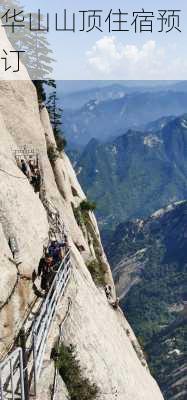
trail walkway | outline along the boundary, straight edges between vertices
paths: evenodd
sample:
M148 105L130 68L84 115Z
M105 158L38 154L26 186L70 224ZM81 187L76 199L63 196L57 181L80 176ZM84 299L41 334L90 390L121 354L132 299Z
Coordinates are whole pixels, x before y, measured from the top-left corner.
M39 381L42 369L48 336L56 311L58 305L61 300L70 279L71 273L71 268L70 251L68 251L61 263L48 292L46 297L41 301L36 301L34 308L25 323L21 332L20 339L22 346L18 347L8 354L4 360L0 362L0 400L28 400L32 396L36 396Z

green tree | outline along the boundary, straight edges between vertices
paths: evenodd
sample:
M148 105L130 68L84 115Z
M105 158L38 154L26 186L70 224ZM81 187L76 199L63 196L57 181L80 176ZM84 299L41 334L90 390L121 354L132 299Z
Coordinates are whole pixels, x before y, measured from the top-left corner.
M92 382L83 375L85 371L81 369L79 361L77 357L76 351L75 347L70 345L69 347L64 346L64 344L61 344L57 352L57 357L56 364L60 374L66 385L68 390L69 394L71 400L95 400L99 398L100 393L98 388L96 384Z
M54 61L52 57L53 52L50 48L50 45L47 39L47 32L43 31L38 31L30 30L29 21L29 15L26 16L26 21L25 34L22 41L22 50L26 51L23 54L22 60L27 67L28 72L32 80L42 80L47 78L53 70L52 66L51 66ZM38 22L38 15L32 12L32 28L36 27ZM42 29L44 26L44 20L41 15L41 23Z
M57 147L60 152L63 151L66 144L66 140L63 136L62 127L62 114L63 110L62 109L58 104L59 100L57 96L56 90L54 90L49 96L48 100L46 105L49 113L50 119L54 134L57 146Z
M50 120L53 128L54 133L56 134L56 133L61 131L62 121L62 112L63 112L62 108L58 106L59 98L58 100L57 94L55 89L49 96L47 104L47 108L50 116Z
M21 5L19 1L15 0L3 0L0 5L0 15L3 23L6 23L6 18L4 15L9 11L9 15L12 15L15 9L17 13L22 12L24 8ZM13 47L17 49L18 50L20 50L20 45L21 37L23 33L20 28L16 28L15 26L15 30L16 31L12 32L12 26L7 26L6 28L5 26L6 33ZM11 19L9 25L13 22Z
M33 29L38 26L38 13L32 13L32 31L30 28L30 16L24 12L24 7L20 4L19 0L4 0L0 7L0 11L1 17L7 12L9 12L8 16L12 16L15 10L17 15L20 11L20 15L16 18L20 19L24 16L24 22L19 24L25 27L17 26L14 27L14 33L12 33L12 26L6 27L6 32L9 39L11 43L15 50L20 50L25 52L20 55L21 60L26 67L31 79L35 82L37 80L41 82L39 84L35 84L37 89L38 89L39 99L45 100L45 97L43 89L44 84L55 87L54 81L48 78L50 74L53 71L52 64L54 60L52 56L53 51L51 50L50 45L47 39L47 32L42 30L38 31ZM45 26L44 22L44 18L41 14L41 28L43 29ZM14 23L12 18L9 23Z
M48 87L56 88L56 85L55 80L33 80L33 82L35 86L37 91L39 104L46 102L47 97L46 94L45 86L50 86Z

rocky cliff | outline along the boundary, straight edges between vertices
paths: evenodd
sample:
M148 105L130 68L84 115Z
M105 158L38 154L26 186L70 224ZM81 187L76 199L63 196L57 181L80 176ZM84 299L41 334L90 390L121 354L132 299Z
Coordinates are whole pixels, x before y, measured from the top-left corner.
M79 180L84 189L89 197L96 201L98 206L96 212L99 224L102 230L102 235L104 239L108 237L112 229L120 223L127 220L137 218L146 218L156 210L172 202L187 198L187 190L186 179L187 175L186 162L187 130L187 114L174 118L164 118L151 124L143 131L129 130L111 141L103 143L93 138L82 152L76 164L76 169L79 174ZM134 107L134 113L135 115L138 107ZM115 210L113 206L115 203Z
M35 193L28 180L20 170L15 160L15 151L25 146L39 153L40 162L42 173L42 188L47 199L51 201L59 212L66 229L70 246L73 269L72 277L61 303L58 307L48 340L48 346L42 371L39 388L38 399L51 399L50 388L53 382L54 374L54 364L50 358L51 350L59 336L59 326L65 317L70 303L69 313L63 328L63 335L64 343L76 346L77 356L80 361L80 365L86 376L97 385L100 391L99 399L140 400L159 400L163 399L159 389L149 372L141 350L131 329L119 308L115 309L108 303L105 293L104 288L96 286L89 271L88 266L95 259L102 271L104 283L112 285L112 296L115 301L115 290L110 269L100 241L99 231L93 213L89 212L87 216L87 224L78 225L75 213L85 196L77 180L75 173L65 152L59 153L51 165L48 155L50 146L55 144L54 137L46 108L39 109L35 88L29 80L17 81L0 81L0 249L0 270L1 274L0 287L0 344L1 358L5 357L13 342L35 297L32 280L33 272L37 274L39 262L43 252L43 246L47 245L49 226L45 208L42 203L42 196ZM10 237L15 237L19 248L19 267L14 261L9 245ZM59 377L57 395L60 400L69 399L68 394L63 382Z
M164 394L164 398L168 400L180 399L185 400L187 392L186 357L187 327L186 309L187 277L187 253L186 249L187 235L186 225L187 221L187 201L180 201L157 211L147 219L130 221L119 225L115 232L108 250L108 255L111 262L115 266L113 273L116 284L116 288L121 300L121 306L128 318L141 342L143 342L145 351L148 356L149 365Z

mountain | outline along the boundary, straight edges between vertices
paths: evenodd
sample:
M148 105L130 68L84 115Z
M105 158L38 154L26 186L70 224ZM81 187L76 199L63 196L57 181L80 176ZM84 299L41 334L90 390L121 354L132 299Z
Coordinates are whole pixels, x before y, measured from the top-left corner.
M187 198L187 114L178 118L172 119L160 130L156 133L133 131L131 130L111 142L104 144L92 139L83 152L76 166L79 180L83 186L89 198L97 202L97 215L102 231L105 231L112 228L119 223L127 219L146 217L156 209L160 208L172 201L181 200Z
M177 90L177 86L178 82L172 81L121 81L117 80L113 81L99 81L94 80L90 81L57 81L57 88L58 96L62 104L64 109L79 109L85 104L91 100L96 100L103 101L109 99L113 99L122 97L127 94L135 93L139 92L157 92L163 90L165 90L185 91L185 82L180 82L180 86L178 86L180 89Z
M169 90L173 92L187 92L187 86L185 81L122 81L118 80L112 81L105 80L101 81L94 80L90 81L68 81L57 81L57 90L60 101L64 109L79 109L85 104L91 100L98 100L103 101L109 99L115 99L127 94L138 93L167 91Z
M111 240L108 244L107 251L109 259L113 266L113 274L122 308L127 316L144 348L152 370L161 387L166 400L172 400L177 399L186 400L187 392L187 311L184 307L184 302L187 298L187 200L179 203L174 203L156 212L145 220L135 220L120 224L113 235Z
M137 90L136 88L126 87L119 83L112 84L100 87L98 86L91 88L66 94L67 93L63 93L63 89L61 89L60 84L57 85L58 91L58 95L62 103L65 110L69 109L74 110L82 108L83 106L91 101L96 100L94 101L100 102L105 101L111 99L116 99L126 96L124 95L132 92L136 92Z
M25 69L22 76L22 66L20 62L20 80L15 79L15 74L9 70L7 80L2 79L2 71L0 71L0 264L0 394L1 399L21 399L36 398L40 400L60 399L83 400L110 399L149 400L164 400L160 390L150 373L145 358L134 334L118 305L112 273L103 249L97 224L92 207L79 184L74 170L64 150L56 143L48 112L44 105L38 103L38 94ZM0 32L2 47L11 49L1 25ZM105 286L110 286L110 298L106 296ZM27 168L22 169L20 161L23 157ZM29 171L29 159L32 163ZM47 255L50 246L51 252Z
M173 92L170 90L166 90L158 92L137 92L123 95L124 91L123 89L118 89L117 92L119 97L115 99L111 98L104 100L98 97L94 98L91 97L89 101L78 109L74 110L64 110L64 117L63 121L64 127L64 131L68 140L78 145L86 145L93 137L103 142L110 140L126 132L128 129L139 130L143 128L145 129L148 123L159 119L164 116L178 116L187 112L187 92Z
M160 130L164 128L169 122L173 121L176 117L172 116L168 116L166 117L162 117L155 121L152 121L145 126L142 130L147 131L152 133L156 133Z

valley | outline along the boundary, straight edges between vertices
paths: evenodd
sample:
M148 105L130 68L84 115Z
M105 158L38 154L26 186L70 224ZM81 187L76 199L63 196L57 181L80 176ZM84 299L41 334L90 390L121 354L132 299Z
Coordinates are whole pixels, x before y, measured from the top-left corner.
M187 392L187 311L186 307L187 295L187 228L187 189L187 127L186 86L184 82L178 82L166 88L130 90L119 85L115 85L91 91L93 98L89 97L89 91L77 94L74 109L65 111L65 127L70 140L68 152L74 164L78 178L86 193L89 200L96 202L96 212L106 253L110 262L121 307L133 328L143 349L151 372L161 387L165 400L186 400ZM82 106L78 108L78 100Z
M185 303L187 295L187 202L183 201L169 206L155 213L146 220L138 220L122 224L116 230L107 248L108 257L113 266L113 275L123 311L127 314L129 322L131 323L146 354L149 365L153 374L159 383L166 400L180 399L185 400L187 392L187 313Z

